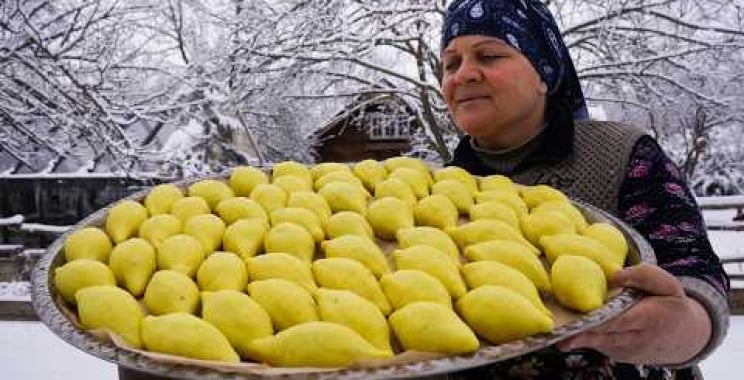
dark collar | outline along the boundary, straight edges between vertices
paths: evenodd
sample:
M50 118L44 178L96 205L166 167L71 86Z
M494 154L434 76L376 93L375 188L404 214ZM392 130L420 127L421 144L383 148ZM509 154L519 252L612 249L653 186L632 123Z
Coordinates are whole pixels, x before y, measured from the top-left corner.
M540 137L539 147L521 163L515 169L515 173L530 166L541 163L555 163L566 159L571 154L575 130L575 125L572 115L568 112L552 109L547 110L548 124ZM445 165L461 166L475 175L486 175L493 174L493 170L486 165L479 157L477 152L472 148L470 136L466 135L460 141L454 152L452 160ZM500 173L510 175L514 173Z

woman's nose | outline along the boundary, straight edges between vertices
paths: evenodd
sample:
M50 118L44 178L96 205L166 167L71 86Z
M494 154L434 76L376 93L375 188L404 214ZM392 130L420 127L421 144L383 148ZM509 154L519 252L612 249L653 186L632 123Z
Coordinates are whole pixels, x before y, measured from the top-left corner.
M459 66L455 76L457 83L463 83L476 82L482 80L482 73L480 69L472 60L468 59L464 59Z

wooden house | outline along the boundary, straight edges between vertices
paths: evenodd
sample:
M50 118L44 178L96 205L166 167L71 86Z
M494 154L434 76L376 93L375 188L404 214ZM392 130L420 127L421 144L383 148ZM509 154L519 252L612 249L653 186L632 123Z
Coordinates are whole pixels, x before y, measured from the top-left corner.
M315 142L315 153L318 162L352 162L367 159L383 160L387 158L397 156L410 151L412 134L419 126L415 119L413 110L398 96L390 94L362 95L322 128L314 132L311 137Z

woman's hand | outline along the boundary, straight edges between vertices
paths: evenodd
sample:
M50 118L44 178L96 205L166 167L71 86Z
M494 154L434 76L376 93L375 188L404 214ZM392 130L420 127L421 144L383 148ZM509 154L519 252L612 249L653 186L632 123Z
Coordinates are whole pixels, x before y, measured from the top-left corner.
M695 300L686 296L680 283L673 275L656 266L646 264L642 264L619 271L612 280L615 286L636 288L649 294L624 313L591 331L583 333L558 344L559 348L566 351L581 348L592 348L619 362L638 364L676 364L685 362L703 349L711 336L711 322L707 311Z

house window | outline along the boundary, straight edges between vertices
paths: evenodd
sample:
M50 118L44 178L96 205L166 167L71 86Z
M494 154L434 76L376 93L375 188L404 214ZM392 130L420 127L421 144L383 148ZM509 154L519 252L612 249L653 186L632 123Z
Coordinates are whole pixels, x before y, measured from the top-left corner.
M382 112L370 112L365 115L365 122L369 127L370 135L370 139L374 140L395 139L406 139L410 137L409 122L409 116L402 114L393 114Z

